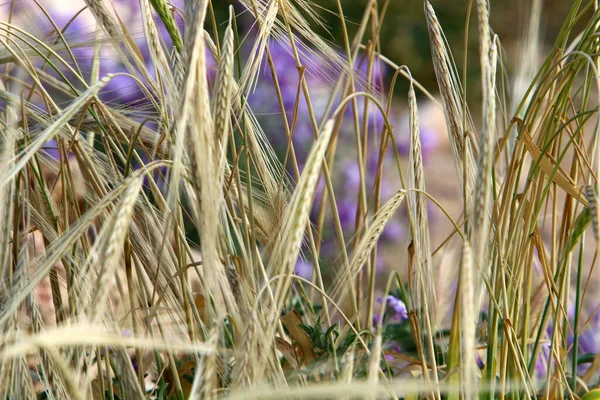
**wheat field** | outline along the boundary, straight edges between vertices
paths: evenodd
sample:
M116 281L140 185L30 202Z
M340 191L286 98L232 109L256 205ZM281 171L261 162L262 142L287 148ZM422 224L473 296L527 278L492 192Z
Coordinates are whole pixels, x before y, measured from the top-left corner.
M600 398L600 287L596 269L600 232L598 217L600 54L600 12L597 1L574 0L551 44L542 40L543 1L530 1L518 61L508 52L489 19L501 2L465 0L464 48L450 48L434 1L424 0L422 17L414 23L426 30L435 82L414 80L410 60L393 60L381 51L382 29L388 22L391 0L365 0L360 20L347 19L348 1L337 0L327 13L339 20L341 42L332 42L320 3L307 0L236 0L227 8L215 0L4 0L0 14L0 399L454 399L499 398L589 399ZM472 49L478 50L477 82L467 78L467 61ZM477 44L468 43L469 31L476 32Z

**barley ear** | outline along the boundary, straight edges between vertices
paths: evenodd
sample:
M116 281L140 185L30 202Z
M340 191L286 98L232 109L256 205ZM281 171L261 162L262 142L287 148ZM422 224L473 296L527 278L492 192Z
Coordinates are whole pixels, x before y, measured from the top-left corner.
M118 208L113 218L112 224L109 224L111 231L111 235L105 235L106 241L102 245L98 259L100 270L94 299L91 305L90 320L93 322L99 320L103 315L111 281L116 273L118 268L123 249L123 244L126 238L136 202L138 201L143 182L141 178L137 176L131 183L126 191Z
M451 149L454 157L457 174L465 195L470 202L471 193L473 189L475 180L474 159L477 153L477 149L465 149L466 131L474 131L468 115L463 115L460 84L437 17L429 1L424 2L426 19L429 33L431 50L434 69L442 100ZM463 151L467 151L467 182L463 182ZM467 126L463 126L463 121L467 121Z

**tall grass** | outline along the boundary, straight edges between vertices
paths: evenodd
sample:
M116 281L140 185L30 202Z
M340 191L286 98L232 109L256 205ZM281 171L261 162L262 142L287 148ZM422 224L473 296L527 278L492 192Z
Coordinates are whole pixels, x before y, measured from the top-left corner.
M195 398L336 398L580 398L599 386L600 348L595 348L599 301L595 273L598 244L598 98L600 94L598 32L600 16L596 2L576 0L535 75L530 64L518 66L519 85L529 76L528 89L511 96L507 55L490 25L490 4L485 0L464 2L468 14L465 30L478 25L482 104L466 105L467 83L450 50L432 4L425 0L422 22L428 29L437 84L413 81L408 60L400 67L380 53L380 29L386 22L388 1L369 0L353 37L348 33L342 1L335 10L343 27L343 52L314 32L324 28L316 4L305 0L239 0L227 20L216 19L211 1L189 1L179 10L163 0L139 0L142 27L129 27L108 2L84 1L95 27L90 37L67 35L68 29L52 21L52 32L40 39L35 25L15 22L17 0L0 23L0 57L2 61L0 133L0 267L0 399L53 398ZM462 188L462 214L452 216L427 190L417 94L439 92L455 169L451 175ZM344 229L338 196L341 153L352 153L360 174L353 230ZM276 145L249 101L264 74L273 79L270 95L279 108L268 118L279 121L284 145ZM395 264L376 274L378 245L385 227L401 214L405 210L409 235L395 243ZM408 163L399 152L391 107L399 101L408 105L410 138ZM453 229L439 244L431 239L437 227L428 217L428 208L440 208ZM123 77L138 86L144 101L124 101L105 96L120 87ZM537 1L532 8L529 49L538 49L540 7ZM272 45L277 40L296 64L281 74ZM287 73L299 77L291 114L287 112L290 97L281 89ZM128 72L108 73L101 67L106 49ZM305 159L294 136L300 122L310 129ZM396 71L387 93L375 75L384 65ZM397 79L408 79L409 93L396 100L393 88ZM294 267L304 259L314 268L310 278L299 276ZM322 241L328 230L334 238L334 257L326 256ZM396 192L385 194L384 174L402 183ZM328 88L327 98L308 84L311 76ZM48 20L43 0L29 4ZM383 124L375 129L366 116L375 112ZM375 180L368 179L372 154L376 154ZM80 49L88 49L89 64L81 65ZM57 148L53 156L45 148L51 139ZM240 20L251 21L252 33L247 33ZM455 291L438 290L456 284Z

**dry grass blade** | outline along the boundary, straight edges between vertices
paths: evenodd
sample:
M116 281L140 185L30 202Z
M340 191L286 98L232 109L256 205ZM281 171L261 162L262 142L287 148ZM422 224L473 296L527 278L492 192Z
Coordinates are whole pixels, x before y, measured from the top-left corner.
M305 365L310 365L314 362L316 358L310 338L305 330L301 328L302 319L298 312L293 310L281 318L282 323L288 331L290 336L295 342L299 348L302 354L302 360Z
M542 153L539 147L535 144L530 135L526 132L522 132L520 138L535 161L539 162L539 166L546 175L552 179L552 181L567 193L587 207L588 203L583 192L568 174L560 166L552 156L546 152Z
M152 339L141 337L125 337L119 334L108 332L101 326L83 323L78 324L68 325L53 329L48 329L36 335L22 335L18 339L5 338L2 342L3 350L0 354L0 360L5 360L25 354L31 354L40 349L50 349L83 346L105 346L128 347L161 351L184 352L193 352L201 354L209 354L217 349L205 343L179 343L175 341L168 342L164 340Z
M382 348L382 339L381 334L379 331L375 336L374 341L373 348L371 352L371 359L369 364L368 377L368 381L375 389L379 380L380 367ZM374 392L371 397L373 399L378 398Z

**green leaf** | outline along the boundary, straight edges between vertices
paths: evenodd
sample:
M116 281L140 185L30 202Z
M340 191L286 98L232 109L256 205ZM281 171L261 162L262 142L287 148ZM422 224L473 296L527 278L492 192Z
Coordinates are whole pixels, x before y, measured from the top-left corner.
M595 389L585 394L582 398L582 400L596 400L600 399L600 389Z

